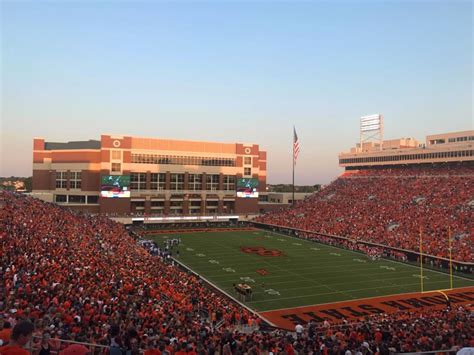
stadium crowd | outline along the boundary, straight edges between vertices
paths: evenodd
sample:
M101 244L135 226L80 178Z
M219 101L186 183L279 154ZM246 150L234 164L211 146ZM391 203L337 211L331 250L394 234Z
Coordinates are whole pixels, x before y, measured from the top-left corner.
M364 170L346 173L318 193L314 194L290 208L268 213L257 218L258 222L351 238L356 240L371 242L408 250L418 251L420 231L423 239L423 248L425 253L440 257L448 258L448 236L451 232L453 259L471 262L474 258L474 166L465 166Z
M429 313L403 312L392 315L379 314L366 319L360 323L332 326L325 322L322 328L311 322L295 335L289 331L259 331L259 319L230 300L207 287L195 276L179 269L159 256L148 251L155 246L145 242L143 247L129 235L123 226L104 217L80 215L60 207L14 193L2 192L0 219L0 315L0 339L7 347L0 348L0 354L21 354L8 348L8 342L16 342L10 335L27 319L34 324L34 354L44 354L48 350L59 351L63 346L59 339L107 345L111 354L138 354L142 348L147 355L158 354L291 354L386 354L395 351L446 349L456 346L474 346L473 318L469 307L458 307ZM242 332L234 326L247 324L254 331Z

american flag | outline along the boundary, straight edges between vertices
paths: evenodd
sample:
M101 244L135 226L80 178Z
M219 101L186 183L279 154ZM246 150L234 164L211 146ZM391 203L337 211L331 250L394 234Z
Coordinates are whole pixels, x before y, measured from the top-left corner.
M299 153L299 146L298 137L295 128L294 129L294 133L293 150L293 155L294 165L296 165L297 158Z

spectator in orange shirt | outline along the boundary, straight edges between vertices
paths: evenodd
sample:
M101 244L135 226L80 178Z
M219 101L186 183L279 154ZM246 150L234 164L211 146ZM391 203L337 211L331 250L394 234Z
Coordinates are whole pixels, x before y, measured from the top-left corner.
M2 345L6 345L9 342L12 331L10 322L0 319L0 340L2 343Z
M33 324L28 321L23 321L16 324L12 331L10 340L9 344L0 348L0 355L29 355L29 352L23 348L27 344L30 342L34 328Z

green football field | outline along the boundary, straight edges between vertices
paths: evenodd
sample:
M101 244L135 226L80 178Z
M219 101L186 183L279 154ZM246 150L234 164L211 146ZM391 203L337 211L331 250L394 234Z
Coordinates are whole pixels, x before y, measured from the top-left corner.
M235 296L233 284L248 283L254 291L252 301L244 302L251 308L260 312L270 310L303 306L420 291L420 268L387 260L372 261L363 254L260 230L254 231L187 233L151 236L162 247L165 239L181 238L181 246L173 248L173 256L189 268L231 295ZM446 289L450 287L449 274L423 269L424 291ZM454 288L474 285L474 281L454 276ZM281 256L262 256L255 253L265 249L283 252ZM262 275L256 270L264 271L267 275ZM241 250L247 248L247 253ZM177 249L180 255L176 256Z

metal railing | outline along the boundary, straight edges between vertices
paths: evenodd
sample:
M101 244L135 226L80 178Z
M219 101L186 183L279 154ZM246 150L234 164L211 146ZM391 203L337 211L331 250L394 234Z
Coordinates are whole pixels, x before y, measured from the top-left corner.
M110 346L99 344L75 341L56 338L49 338L48 342L50 349L50 354L58 354L65 348L70 345L80 345L84 346L89 349L91 354L105 354L109 353ZM41 349L41 343L43 338L40 336L33 336L32 341L24 348L31 354L37 354Z

